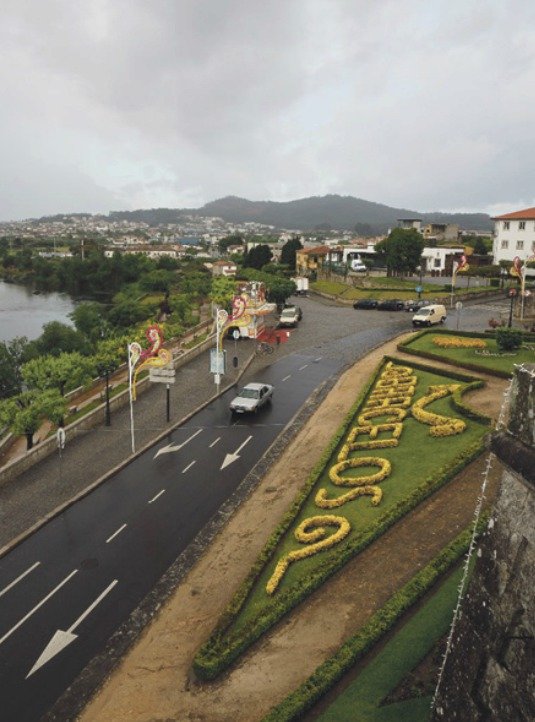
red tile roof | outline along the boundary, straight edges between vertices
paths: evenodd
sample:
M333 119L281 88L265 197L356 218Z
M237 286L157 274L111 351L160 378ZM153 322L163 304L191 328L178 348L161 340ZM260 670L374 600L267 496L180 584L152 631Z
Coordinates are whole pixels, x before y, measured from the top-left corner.
M526 209L506 214L494 217L493 216L493 220L516 220L514 219L522 220L535 220L535 207Z
M311 253L313 254L324 255L330 252L332 250L326 246L319 246L311 248L306 247L302 249L298 249L298 253L307 253L307 254Z

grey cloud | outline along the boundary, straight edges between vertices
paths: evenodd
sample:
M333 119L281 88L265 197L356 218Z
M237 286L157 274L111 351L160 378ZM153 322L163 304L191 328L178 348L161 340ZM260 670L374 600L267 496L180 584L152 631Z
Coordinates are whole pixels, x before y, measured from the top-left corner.
M535 59L531 35L535 8L521 0L479 2L460 0L442 3L348 0L229 0L225 2L188 0L103 0L82 5L68 1L7 0L0 37L4 61L0 66L0 86L6 109L0 119L0 146L14 162L0 173L8 182L18 154L31 177L32 196L23 198L29 182L12 185L11 198L21 197L20 207L52 207L63 195L84 210L85 206L194 205L228 193L280 200L332 191L417 209L484 208L505 202L535 204L532 163L535 114ZM51 196L45 180L60 194Z

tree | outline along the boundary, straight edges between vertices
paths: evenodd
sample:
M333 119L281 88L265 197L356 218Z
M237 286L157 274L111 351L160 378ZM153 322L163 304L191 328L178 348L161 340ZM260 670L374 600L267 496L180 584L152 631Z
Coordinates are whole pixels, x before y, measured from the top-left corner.
M21 367L24 351L28 343L27 337L18 337L9 342L0 342L0 398L7 398L18 393L22 390L22 384Z
M236 292L236 282L231 278L221 277L217 277L212 279L212 287L209 296L210 300L217 304L226 308L230 303Z
M296 292L296 285L292 280L271 276L267 282L267 290L266 295L268 301L281 305L284 304L287 298Z
M34 342L30 342L29 346L33 346L38 355L52 355L56 356L64 352L68 353L73 352L88 353L90 350L90 346L84 336L69 325L57 321L53 321L43 325L43 332L39 338Z
M94 367L94 363L92 359L76 353L63 353L58 356L49 356L39 357L24 364L21 370L22 377L29 386L43 391L49 389L57 389L62 397L67 389L73 389L90 381Z
M104 306L96 302L83 302L78 304L75 309L68 315L75 325L76 330L82 334L88 339L95 340L100 337L101 333L106 324L104 317Z
M265 265L269 263L273 255L268 244L260 244L250 249L245 255L243 263L244 267L254 268L260 270Z
M474 254L482 255L486 255L488 253L488 249L484 239L480 237L476 237L473 244L473 248Z
M420 233L415 229L408 229L394 228L387 238L379 242L375 247L379 258L385 262L389 272L408 273L414 273L420 264L424 245L424 240Z
M62 421L68 405L56 389L42 392L37 390L23 392L15 397L0 402L0 424L7 426L14 435L25 435L27 440L27 451L33 447L33 436L46 418L58 425Z
M296 267L296 251L304 247L297 236L295 236L288 240L283 246L281 252L281 256L280 260L282 264L287 264L292 272L294 272Z

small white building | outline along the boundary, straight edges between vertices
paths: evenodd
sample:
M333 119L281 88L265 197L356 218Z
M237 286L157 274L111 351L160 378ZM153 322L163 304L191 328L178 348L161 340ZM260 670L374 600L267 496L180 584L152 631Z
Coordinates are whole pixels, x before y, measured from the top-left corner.
M494 264L499 264L501 260L512 262L516 256L525 262L535 255L535 207L530 208L494 217L495 225L493 247Z
M422 254L422 271L423 275L451 275L453 262L454 260L459 261L464 251L464 246L457 246L455 247L424 247Z

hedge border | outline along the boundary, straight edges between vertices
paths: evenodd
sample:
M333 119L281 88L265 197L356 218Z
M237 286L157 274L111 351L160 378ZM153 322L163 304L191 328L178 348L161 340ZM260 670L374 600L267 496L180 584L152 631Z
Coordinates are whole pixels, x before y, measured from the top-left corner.
M357 536L348 544L334 551L327 561L318 564L315 571L305 579L277 595L270 608L250 621L238 634L224 635L241 610L254 584L272 557L280 540L292 524L354 417L388 360L403 365L403 360L390 356L384 356L333 437L290 508L269 538L245 579L222 614L213 632L194 657L192 668L198 679L212 680L225 670L253 643L302 601L345 565L348 561L383 534L395 523L425 499L448 482L485 449L484 437L467 448L465 452L424 480L420 487L393 506L371 527ZM479 385L485 382L470 376L447 372L443 375ZM422 364L412 364L414 368L437 374L437 370ZM461 403L459 395L458 408L463 412L466 407ZM476 417L481 422L478 412L471 411Z
M317 702L396 624L407 610L419 601L460 558L469 548L473 527L473 522L464 530L405 585L391 596L384 606L375 613L367 623L354 635L340 646L337 652L318 667L308 679L276 706L263 718L261 722L291 722L298 719ZM488 521L488 514L484 514L477 525L477 534L480 535Z

